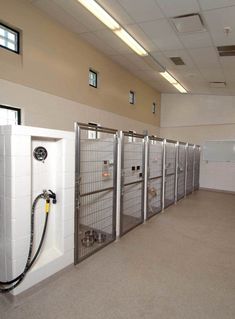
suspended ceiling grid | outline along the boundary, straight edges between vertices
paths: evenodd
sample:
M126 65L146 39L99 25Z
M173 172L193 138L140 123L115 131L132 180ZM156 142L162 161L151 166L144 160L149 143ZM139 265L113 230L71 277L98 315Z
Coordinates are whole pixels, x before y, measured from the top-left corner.
M235 57L220 57L216 47L218 46L235 44L235 0L116 0L98 0L98 2L140 42L150 53L154 57L184 85L190 93L201 94L216 94L235 95ZM149 66L125 44L109 30L96 18L75 0L32 0L33 4L37 6L68 28L78 34L81 38L90 43L125 68L161 92L166 93L174 93L179 92ZM203 31L179 34L176 30L171 18L176 16L200 12L205 27ZM169 59L171 57L181 57L186 65L177 66ZM226 82L226 88L211 88L209 82ZM229 27L229 34L225 33L225 27Z

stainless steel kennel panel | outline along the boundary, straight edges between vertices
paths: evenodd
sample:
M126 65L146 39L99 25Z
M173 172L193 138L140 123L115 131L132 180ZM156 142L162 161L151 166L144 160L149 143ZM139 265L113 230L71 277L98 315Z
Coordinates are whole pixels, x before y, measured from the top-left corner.
M133 228L142 223L144 218L144 166L145 168L144 159L144 146L145 148L144 140L144 136L142 135L131 132L121 132L121 146L122 152L121 175L121 192L120 215L120 235L122 236Z
M178 148L178 154L177 177L177 201L185 197L185 185L186 167L186 143L180 142L179 141Z
M194 167L194 145L192 144L188 144L187 149L187 166L186 183L186 194L188 195L192 193L193 191L193 185Z
M116 186L117 164L117 131L92 125L77 123L75 124L76 136L76 161L75 192L75 263L79 262L111 242L115 239L116 229L115 231L116 221Z
M162 197L163 175L163 156L164 140L156 137L152 136L148 138L148 148L147 179L147 218L149 218L162 211Z
M170 140L166 140L165 145L165 184L164 189L164 208L166 208L171 205L174 204L175 200L175 192L176 172L176 164L177 146L177 142L175 141Z
M200 146L198 145L195 146L194 155L194 190L199 190L200 182L200 153L201 155Z

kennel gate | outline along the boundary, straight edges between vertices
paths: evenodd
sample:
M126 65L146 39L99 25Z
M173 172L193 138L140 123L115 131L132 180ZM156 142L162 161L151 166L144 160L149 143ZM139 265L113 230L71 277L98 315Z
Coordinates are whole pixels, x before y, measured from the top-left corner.
M200 175L200 146L198 145L195 146L194 155L194 190L199 190L199 189L200 181L199 183Z
M185 184L186 166L186 143L180 142L179 141L178 148L178 156L177 175L177 201L185 197Z
M186 194L188 195L192 193L193 191L193 186L194 168L194 145L192 144L188 144L187 149L187 166L186 183Z
M165 175L164 196L164 208L166 208L175 203L175 196L176 168L176 164L177 146L177 142L175 141L170 140L166 140L165 145Z
M148 139L148 146L147 153L148 151L147 162L147 215L147 219L153 216L158 213L162 211L162 197L163 175L163 157L164 139L158 138L151 135Z
M94 253L113 241L116 237L116 186L117 164L117 130L97 126L89 124L75 123L76 141L76 157L75 161L76 165L75 182L75 264Z
M145 154L144 149L145 151L144 135L139 134L132 132L120 132L121 146L122 151L121 168L121 191L120 214L120 235L123 235L138 225L143 223L144 217L144 188Z

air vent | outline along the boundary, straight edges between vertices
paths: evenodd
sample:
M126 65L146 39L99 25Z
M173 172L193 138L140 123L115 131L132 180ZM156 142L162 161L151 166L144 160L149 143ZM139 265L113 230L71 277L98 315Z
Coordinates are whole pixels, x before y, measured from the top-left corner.
M199 13L193 13L191 14L177 16L171 19L176 29L179 33L189 33L203 31L205 30L205 27L202 19Z
M225 88L226 86L226 82L220 81L216 81L218 82L210 82L210 87L213 88Z
M185 64L181 57L170 57L171 60L174 64L179 66L180 65L185 65Z
M227 46L218 46L217 49L219 53L219 55L223 57L230 56L235 56L235 45L229 45Z

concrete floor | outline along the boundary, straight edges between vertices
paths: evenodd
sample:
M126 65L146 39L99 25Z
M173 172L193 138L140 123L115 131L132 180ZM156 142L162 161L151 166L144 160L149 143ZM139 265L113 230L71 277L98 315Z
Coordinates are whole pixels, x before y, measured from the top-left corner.
M192 195L153 218L147 223L137 228L123 237L120 241L109 246L83 262L77 267L69 270L37 289L37 291L22 299L19 303L11 304L0 296L0 319L7 319L95 319L174 319L235 319L235 195L200 191Z

